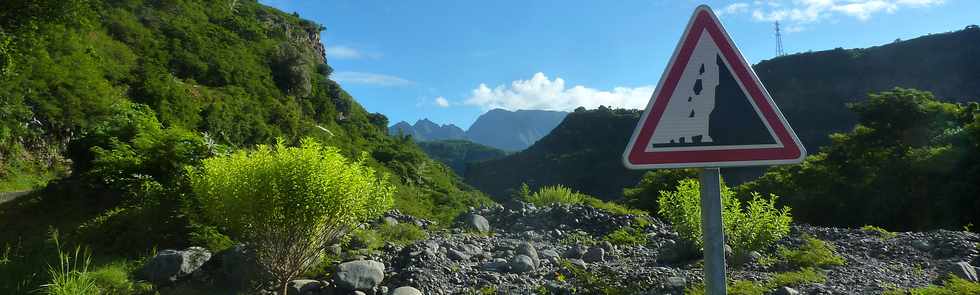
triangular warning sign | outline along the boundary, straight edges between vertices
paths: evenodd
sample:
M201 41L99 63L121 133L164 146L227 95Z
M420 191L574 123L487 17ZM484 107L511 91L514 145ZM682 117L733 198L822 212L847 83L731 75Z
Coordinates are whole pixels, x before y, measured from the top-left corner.
M752 69L742 56L710 8L702 4L695 10L675 51L629 142L623 156L625 167L632 169L697 167L723 167L789 164L801 162L806 153L799 140Z

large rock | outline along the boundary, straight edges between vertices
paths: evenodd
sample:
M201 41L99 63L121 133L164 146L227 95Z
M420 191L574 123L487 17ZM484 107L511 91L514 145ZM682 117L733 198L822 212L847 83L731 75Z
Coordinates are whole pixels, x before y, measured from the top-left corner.
M533 245L526 242L521 244L517 247L516 254L525 255L531 258L535 267L536 268L540 266L540 261L538 253Z
M490 231L490 227L489 223L486 218L480 215L474 214L466 214L461 217L461 222L463 227L468 229L472 229L477 231L481 233L486 233Z
M289 282L287 286L287 295L302 295L317 294L323 286L319 281L306 279L301 279L299 280L294 280Z
M551 249L544 249L546 250L539 251L540 258L547 261L556 262L561 258L559 254L555 250Z
M949 271L953 274L963 279L973 282L978 282L978 277L976 269L973 266L966 262L960 261L951 265Z
M586 262L591 262L589 263L598 262L605 262L605 251L602 247L594 246L588 250L588 252L584 255L582 259Z
M521 273L528 272L534 270L535 266L533 260L529 256L525 255L516 255L510 262L510 271L517 273Z
M421 291L413 287L407 286L403 286L405 287L401 287L394 289L391 293L391 295L422 295Z
M207 262L211 257L211 253L203 248L199 247L191 247L182 251L168 249L160 251L143 266L138 273L141 278L158 285L165 285L173 283L191 274Z
M367 291L372 289L380 284L384 277L384 273L385 265L381 262L370 260L361 260L342 263L338 266L337 271L334 275L334 279L338 287L348 290L362 290Z

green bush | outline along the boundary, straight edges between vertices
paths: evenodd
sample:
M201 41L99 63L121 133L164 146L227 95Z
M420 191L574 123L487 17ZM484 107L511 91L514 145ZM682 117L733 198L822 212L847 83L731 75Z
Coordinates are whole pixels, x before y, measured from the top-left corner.
M778 251L779 255L789 263L803 268L810 267L839 266L845 264L845 259L837 254L833 245L829 243L809 236L805 236L803 245L796 249L788 249L782 246Z
M758 193L752 193L752 199L745 203L744 208L731 189L722 185L722 215L726 241L736 252L741 253L761 249L769 245L788 234L790 224L792 220L788 206L778 210L775 205L777 197L772 195L768 198L762 198ZM700 195L700 183L692 178L680 182L675 191L663 191L659 200L659 215L667 219L681 236L701 248L702 240Z
M253 151L241 151L225 156L207 159L199 169L188 169L190 183L199 206L202 219L228 232L231 237L255 246L258 263L268 271L282 288L291 280L316 264L324 254L327 247L336 242L350 229L365 220L376 218L391 207L394 187L387 182L387 175L377 177L373 169L364 165L364 159L349 162L336 148L322 146L313 140L305 139L300 147L287 147L281 142L274 146L259 146Z
M932 285L906 290L889 290L884 292L885 295L904 295L908 294L913 295L980 295L980 283L970 281L954 276L949 276L944 280L942 285Z
M866 225L862 227L861 226L861 230L873 233L877 235L881 239L885 240L897 237L896 233L889 231L880 227L870 225Z
M578 204L583 203L584 195L576 192L567 187L561 185L553 186L547 186L539 188L536 192L530 194L526 184L523 184L521 190L521 194L524 198L524 201L537 205L542 206L554 204Z
M428 234L421 228L413 224L404 223L400 223L395 225L382 224L378 227L377 231L381 238L386 242L391 242L395 244L403 246L419 240L422 240L428 238Z
M796 271L775 274L772 279L772 283L777 287L782 286L796 286L806 284L821 283L825 282L827 278L825 274L814 268L810 267L806 267Z
M63 252L57 230L51 234L51 235L58 253L58 266L48 266L48 272L51 278L50 283L44 285L42 290L44 294L55 295L76 295L99 294L100 291L96 283L95 279L88 275L88 270L91 263L91 256L89 250L84 250L79 246L75 248L74 252Z

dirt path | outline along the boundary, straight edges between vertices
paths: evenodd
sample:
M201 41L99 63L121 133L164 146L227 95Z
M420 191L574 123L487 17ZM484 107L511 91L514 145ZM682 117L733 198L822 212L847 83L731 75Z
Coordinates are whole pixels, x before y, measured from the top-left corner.
M25 191L4 192L0 192L0 204L13 200L21 196L29 194L32 190L23 190Z

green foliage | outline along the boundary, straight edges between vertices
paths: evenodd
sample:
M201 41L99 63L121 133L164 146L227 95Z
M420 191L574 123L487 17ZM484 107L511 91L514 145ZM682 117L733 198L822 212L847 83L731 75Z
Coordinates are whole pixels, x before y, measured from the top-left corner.
M625 203L632 207L644 210L648 212L654 213L658 212L658 201L663 191L673 191L682 180L699 177L696 169L659 169L646 172L638 184L634 187L630 187L624 188L623 192Z
M362 250L360 249L369 250L374 250L379 249L384 246L384 239L377 231L370 229L361 229L359 228L351 231L349 241L347 241L347 245L353 249Z
M897 88L892 90L868 95L866 100L849 106L857 116L858 124L850 132L832 134L830 145L807 158L803 164L770 169L764 176L739 188L743 197L749 191L762 191L781 195L784 203L801 210L794 212L798 219L811 224L850 227L874 224L889 230L903 231L939 228L959 229L965 224L980 222L980 204L975 197L980 189L980 107L976 103L960 104L942 102L928 92Z
M199 224L190 225L192 226L188 237L189 244L196 245L203 247L211 252L216 253L229 248L237 244L231 238L226 235L221 233L218 229L213 226Z
M134 294L150 294L153 290L153 286L146 282L136 282L129 276L135 269L135 265L126 261L118 261L97 267L93 270L86 273L85 275L91 278L99 288L99 294L115 295Z
M797 286L806 284L823 283L825 282L827 278L825 274L814 268L810 267L806 267L799 270L790 272L779 273L773 276L772 283L775 287L784 286Z
M867 232L871 232L877 235L881 239L885 240L890 239L897 237L897 233L892 232L876 226L870 225L865 225L860 229Z
M980 295L980 283L973 282L954 276L949 276L944 280L942 285L932 285L906 290L889 290L884 292L883 294L890 295L905 295L903 294L917 295Z
M608 241L614 245L627 245L631 246L646 245L649 241L649 240L644 231L630 227L625 227L616 230L603 237L603 240Z
M777 197L773 195L766 199L755 193L743 208L742 202L735 198L732 190L722 185L722 217L726 241L737 253L743 253L764 248L787 234L792 220L787 207L778 210L775 205ZM684 239L694 243L700 248L702 244L700 193L700 183L692 178L680 182L675 191L663 191L659 200L659 215L667 219Z
M579 231L575 231L568 234L558 242L565 245L578 245L591 246L597 244L597 241L590 235L584 232Z
M727 294L738 295L763 295L771 289L769 286L769 282L765 281L761 282L746 280L730 280L727 284ZM705 287L703 284L697 284L689 287L684 290L684 294L689 295L702 295L706 294Z
M601 272L587 270L579 266L573 264L567 260L561 260L560 267L569 276L565 279L570 282L572 286L572 294L601 294L605 295L632 294L642 289L634 284L623 284L616 282L613 277Z
M386 175L377 178L374 169L364 166L364 159L349 162L336 148L324 147L312 140L304 140L301 147L287 147L281 142L272 147L263 145L250 152L240 151L227 156L211 158L204 161L201 169L189 169L190 182L203 219L225 230L235 239L255 245L258 262L270 272L281 286L302 273L325 253L325 248L339 240L347 230L368 219L377 217L392 206L394 186L388 184Z
M833 244L809 236L805 236L803 245L796 249L789 249L782 247L778 250L779 255L789 263L796 266L805 268L810 267L840 266L845 264L845 259L837 254Z

